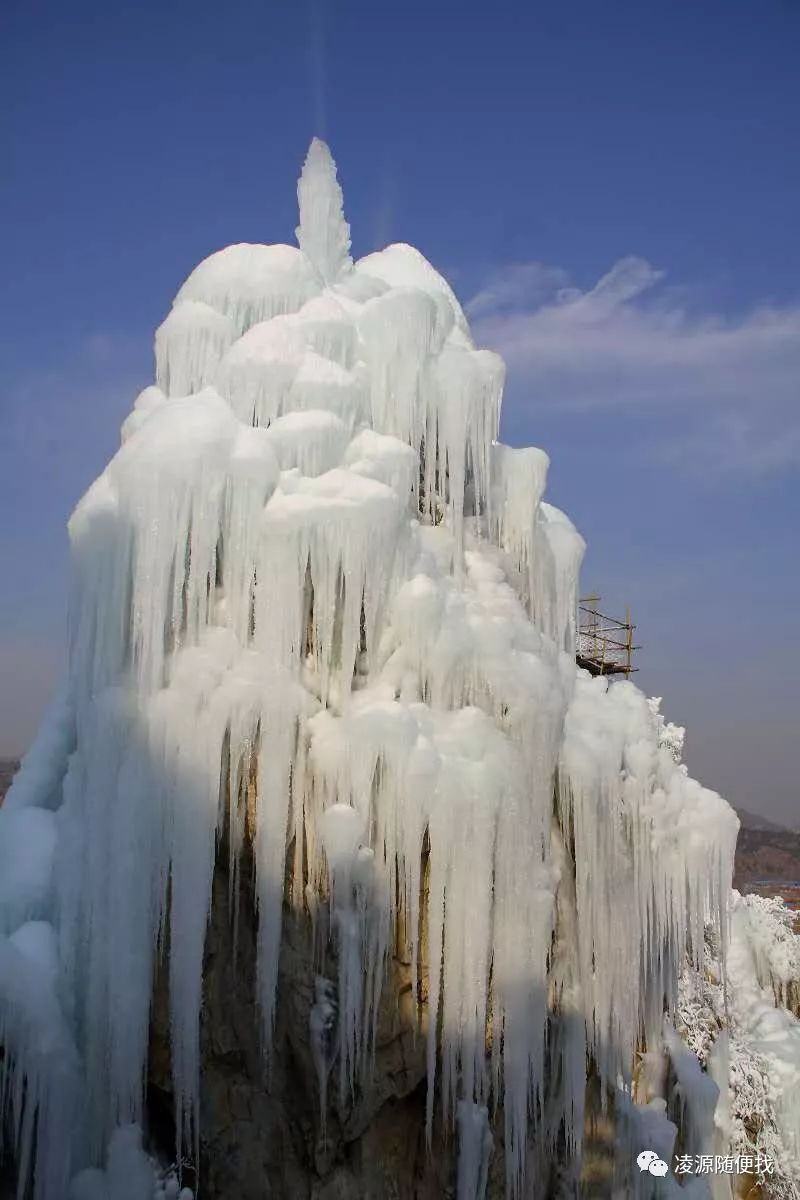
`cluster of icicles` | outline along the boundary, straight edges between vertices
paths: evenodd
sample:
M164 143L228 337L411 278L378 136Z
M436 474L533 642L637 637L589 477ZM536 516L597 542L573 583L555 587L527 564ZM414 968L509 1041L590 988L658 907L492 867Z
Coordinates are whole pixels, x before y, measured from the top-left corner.
M699 953L704 921L719 914L729 882L736 821L723 801L688 778L659 744L654 716L640 692L577 672L574 656L576 592L583 542L563 513L541 501L548 457L497 443L503 363L473 344L463 312L446 282L415 249L398 244L353 263L335 168L326 145L313 141L299 183L299 246L236 245L212 255L190 275L156 337L156 384L138 396L118 453L78 506L70 522L74 578L68 680L2 808L2 842L17 874L0 888L2 1100L12 1113L23 1177L33 1170L37 1200L63 1198L76 1171L102 1162L115 1128L141 1122L154 968L168 931L172 1067L180 1142L197 1149L203 954L218 841L224 830L234 878L244 840L252 834L258 919L258 999L266 1058L271 1052L283 904L325 914L336 957L336 1085L344 1096L369 1073L374 1023L388 956L401 928L414 973L427 976L428 1130L436 1109L470 1135L459 1167L460 1196L478 1195L485 1184L487 1125L502 1130L508 1195L523 1196L531 1146L579 1152L588 1061L610 1088L631 1078L637 1043L660 1027L686 953ZM256 796L252 829L247 814L247 790Z

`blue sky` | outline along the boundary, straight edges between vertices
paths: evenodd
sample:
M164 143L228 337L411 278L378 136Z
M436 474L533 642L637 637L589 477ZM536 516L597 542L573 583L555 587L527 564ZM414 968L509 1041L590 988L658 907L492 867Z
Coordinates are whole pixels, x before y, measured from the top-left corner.
M508 442L541 444L553 458L549 498L569 511L590 543L583 582L616 610L629 603L639 624L641 686L663 697L666 714L687 726L690 768L736 803L800 824L800 789L794 749L798 729L797 520L800 509L800 155L799 0L569 3L271 3L99 3L5 0L0 13L2 324L0 343L0 753L24 749L60 666L67 585L65 521L72 505L114 450L121 420L151 373L152 336L181 281L200 258L231 241L292 241L297 173L312 133L327 137L337 160L357 255L397 239L415 243L454 284L481 341L502 351L510 365L502 434Z

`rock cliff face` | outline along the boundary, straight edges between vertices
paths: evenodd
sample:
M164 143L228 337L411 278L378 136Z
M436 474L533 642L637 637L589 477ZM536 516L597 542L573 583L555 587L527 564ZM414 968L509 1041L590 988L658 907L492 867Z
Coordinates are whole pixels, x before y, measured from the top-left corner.
M189 1166L183 1176L204 1200L432 1200L454 1200L458 1192L457 1138L436 1119L431 1147L425 1139L426 1078L427 974L422 971L416 996L411 983L411 963L397 952L391 958L379 1008L373 1070L360 1080L353 1096L340 1099L336 1063L332 1063L324 1114L320 1102L320 1080L310 1030L321 970L333 983L337 968L334 951L314 939L311 922L284 905L276 1026L270 1067L265 1069L256 1004L256 919L249 882L253 865L251 847L245 849L237 913L233 909L225 846L216 867L204 966L204 998L201 1016L201 1119L198 1179ZM572 1174L563 1153L556 1153L548 1163L531 1163L526 1194L539 1200L607 1200L630 1193L619 1185L621 1130L612 1094L603 1103L598 1075L591 1070L586 1084L586 1111L579 1178ZM163 977L157 984L152 1022L147 1102L150 1149L162 1162L173 1159L175 1145L167 988ZM492 1122L494 1147L484 1200L501 1200L506 1196L502 1107ZM793 1192L764 1190L752 1174L731 1181L735 1200L764 1200ZM678 1125L676 1153L687 1143L681 1108L669 1112ZM787 1008L795 1008L797 985L790 985ZM633 1087L644 1103L646 1090L640 1079ZM665 1057L663 1069L671 1079L674 1071Z
M436 1154L429 1154L425 1144L425 1027L417 1028L409 963L393 957L379 1010L374 1069L351 1100L340 1103L335 1068L329 1081L324 1127L320 1107L320 1087L309 1034L316 978L324 965L332 975L336 968L330 957L316 965L311 924L285 909L274 1049L269 1068L264 1065L254 998L256 973L256 921L248 884L242 885L235 936L224 853L215 872L212 912L204 965L205 993L201 1021L202 1054L200 1180L203 1197L257 1200L266 1195L304 1200L341 1200L364 1197L426 1200L455 1194L453 1153L437 1133ZM152 1029L148 1106L153 1147L164 1157L174 1154L166 988L159 982ZM248 863L241 876L248 879Z
M425 1137L426 1082L427 972L422 970L416 996L412 985L410 961L397 952L392 956L379 1007L373 1070L358 1083L355 1096L340 1101L336 1062L330 1073L324 1117L320 1105L320 1087L309 1032L316 982L322 969L334 982L337 962L330 946L316 953L311 923L284 905L276 1026L270 1067L265 1067L255 1001L257 921L250 888L252 849L244 851L238 909L234 917L225 846L218 856L204 966L204 998L201 1016L201 1120L198 1181L189 1167L184 1180L206 1200L392 1200L454 1200L457 1193L457 1147L455 1135L436 1118L431 1147ZM174 1159L175 1145L166 972L157 983L152 1022L148 1087L150 1150L163 1161ZM594 1075L588 1080L581 1195L587 1200L611 1197L615 1134L612 1112L600 1104L600 1083ZM540 1164L529 1193L541 1200L559 1200L569 1182L567 1170L558 1163ZM502 1200L506 1196L501 1109L493 1122L494 1147L485 1200ZM427 931L422 927L422 947L427 952Z

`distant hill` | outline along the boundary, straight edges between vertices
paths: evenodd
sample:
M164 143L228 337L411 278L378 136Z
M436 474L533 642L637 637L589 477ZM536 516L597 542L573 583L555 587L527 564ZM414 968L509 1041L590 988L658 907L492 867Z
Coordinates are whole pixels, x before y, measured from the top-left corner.
M0 802L1 803L9 787L19 765L18 759L0 759Z
M746 809L734 806L736 812L740 819L741 823L743 829L765 831L791 832L784 825L773 821L763 816L753 813Z
M771 820L738 807L736 811L742 823L737 843L733 885L741 892L755 891L763 895L782 895L792 907L796 907L800 896L800 833L789 829ZM792 883L796 884L795 888L786 887Z
M800 884L800 834L780 827L767 829L750 829L743 826L740 831L735 858L734 885L740 891L752 890L751 884L761 881L778 884L795 882ZM765 894L782 891L781 887L757 889Z

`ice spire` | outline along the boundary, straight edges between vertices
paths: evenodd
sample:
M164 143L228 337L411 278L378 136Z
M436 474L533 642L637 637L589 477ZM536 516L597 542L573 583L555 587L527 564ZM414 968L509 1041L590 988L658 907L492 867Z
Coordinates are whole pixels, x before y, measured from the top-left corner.
M311 142L298 183L299 225L296 231L299 247L328 287L353 267L350 254L350 227L344 218L342 189L337 180L336 166L326 142L314 137Z

